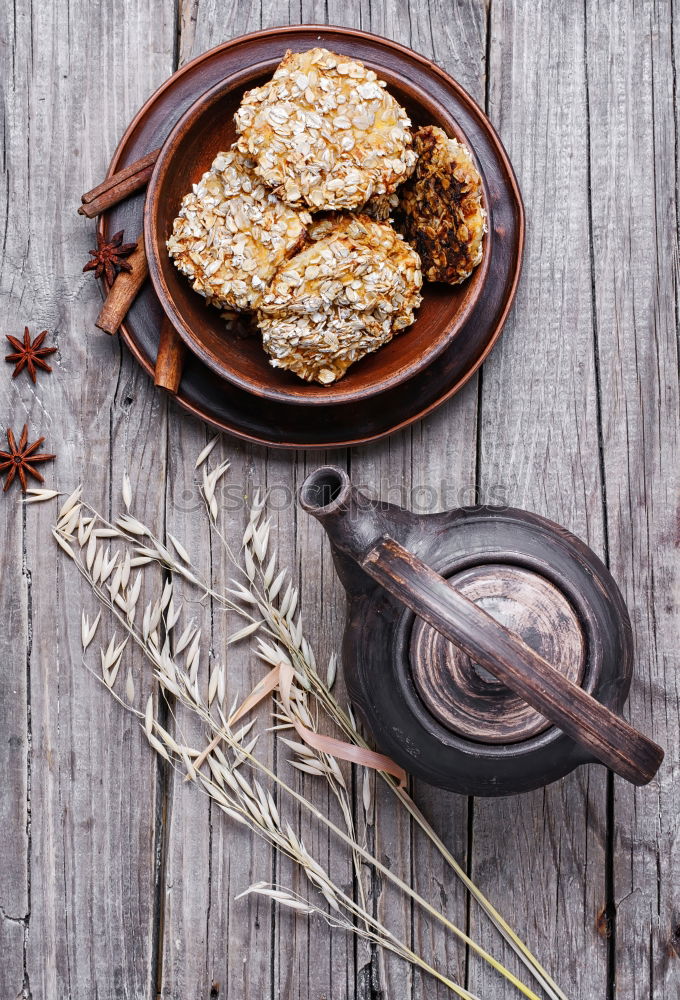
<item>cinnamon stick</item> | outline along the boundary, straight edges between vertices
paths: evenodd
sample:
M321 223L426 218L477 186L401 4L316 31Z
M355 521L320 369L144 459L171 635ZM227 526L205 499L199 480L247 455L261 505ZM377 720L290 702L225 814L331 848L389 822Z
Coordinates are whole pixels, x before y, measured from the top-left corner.
M126 259L132 268L131 272L120 272L110 289L95 324L98 328L111 335L116 333L148 274L148 267L144 245L143 233L138 240L136 250Z
M165 389L173 395L177 394L181 380L186 351L185 345L175 328L165 314L161 325L159 345L155 367L154 384Z
M131 194L147 185L153 170L152 166L133 175L105 192L101 196L87 204L82 204L78 209L78 213L88 218L93 218L126 198Z
M79 214L92 218L106 209L119 202L135 191L145 186L149 180L160 149L156 149L123 169L107 178L99 185L82 195L82 204L78 210Z
M81 199L82 203L86 204L93 201L106 191L115 186L129 177L149 167L154 165L157 158L160 152L160 148L158 148L107 178L94 188L82 195Z

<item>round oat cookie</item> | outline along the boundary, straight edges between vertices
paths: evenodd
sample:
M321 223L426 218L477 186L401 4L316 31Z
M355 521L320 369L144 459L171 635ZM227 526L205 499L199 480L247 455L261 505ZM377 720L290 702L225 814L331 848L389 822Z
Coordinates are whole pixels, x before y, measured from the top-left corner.
M387 91L385 83L360 63L316 47L303 53L287 53L269 82L246 93L235 117L239 149L256 160L256 173L289 204L309 207L311 211L358 208L373 195L389 194L410 174L415 163L415 155L411 147L410 121L405 111Z
M414 321L414 313L421 301L420 291L422 280L418 255L388 226L375 222L364 216L339 216L313 222L309 236L316 241L281 267L263 298L257 316L265 350L273 366L290 370L303 379L327 385L342 377L351 364L377 349Z
M179 215L174 221L172 234L166 243L169 253L178 269L192 280L194 290L205 297L208 303L220 308L255 309L277 268L306 243L306 224L311 222L311 217L288 206L266 187L253 171L251 162L235 149L217 155L211 167L183 200Z
M421 258L424 277L428 280L457 284L465 280L480 262L483 254L483 236L486 230L486 213L482 204L482 182L468 149L455 139L448 138L443 130L434 125L418 129L414 136L414 147L418 155L415 171L398 193L398 205L394 213L395 226L417 250Z

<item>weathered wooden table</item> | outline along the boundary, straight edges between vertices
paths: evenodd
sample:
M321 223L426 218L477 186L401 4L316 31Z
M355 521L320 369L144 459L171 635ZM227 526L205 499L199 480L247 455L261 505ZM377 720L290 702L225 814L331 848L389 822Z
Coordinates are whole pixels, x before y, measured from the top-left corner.
M408 44L441 64L485 107L513 159L527 207L528 242L518 299L504 335L478 377L436 414L393 439L346 454L276 453L224 439L232 485L277 487L280 501L324 458L349 465L356 480L419 508L501 498L551 516L581 535L607 560L629 603L636 635L637 665L628 711L632 721L667 747L667 759L653 784L637 791L593 765L542 791L505 800L467 800L418 785L414 794L445 840L574 1000L676 1000L680 992L679 686L678 677L679 530L677 150L680 123L675 74L680 23L669 1L616 2L339 0L226 4L202 0L121 0L2 5L0 34L3 66L2 334L50 329L59 348L54 373L33 384L0 371L2 428L27 423L59 457L46 478L66 491L82 479L101 510L118 501L123 469L130 469L139 513L190 542L220 582L229 571L220 553L211 549L194 481L193 460L211 433L152 387L119 343L93 329L100 293L83 269L95 227L75 213L81 192L100 180L122 131L141 103L182 61L237 34L294 20L357 26ZM273 867L269 849L224 822L203 796L160 769L138 729L81 666L80 609L93 603L49 539L52 508L19 506L13 492L0 501L4 545L0 589L5 624L0 667L0 996L2 1000L260 998L395 1000L446 994L426 978L322 925L232 897ZM344 601L320 528L289 502L279 502L274 520L282 557L297 569L308 632L323 658L338 644ZM385 863L403 872L486 945L497 941L437 858L387 800L379 800L380 826L368 831ZM486 1000L512 995L500 979L375 883L374 900L398 930ZM246 647L229 657L230 675L244 692L262 673ZM214 613L211 642L219 650L231 623ZM306 839L322 855L332 848L326 834L311 826ZM231 515L237 536L245 517L241 508ZM350 879L348 867L335 863L337 877Z

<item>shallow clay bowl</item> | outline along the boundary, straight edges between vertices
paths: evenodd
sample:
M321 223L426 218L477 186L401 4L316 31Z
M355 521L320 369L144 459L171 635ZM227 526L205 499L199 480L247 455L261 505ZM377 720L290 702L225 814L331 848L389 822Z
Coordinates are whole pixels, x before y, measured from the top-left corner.
M269 80L279 60L268 60L250 66L224 80L201 96L178 122L163 145L148 187L144 213L144 232L151 279L163 309L191 351L221 377L254 394L272 400L302 405L350 403L395 388L429 365L446 348L461 329L481 293L488 268L490 233L485 236L486 243L483 261L463 285L423 284L423 301L414 324L376 352L357 362L339 382L327 387L305 382L293 374L270 366L258 335L248 337L227 331L218 309L208 306L174 266L165 247L183 197L211 165L217 153L230 147L236 139L233 117L244 92ZM426 124L436 124L474 150L456 122L441 105L395 70L367 60L366 64L385 80L391 93L405 107L415 127Z

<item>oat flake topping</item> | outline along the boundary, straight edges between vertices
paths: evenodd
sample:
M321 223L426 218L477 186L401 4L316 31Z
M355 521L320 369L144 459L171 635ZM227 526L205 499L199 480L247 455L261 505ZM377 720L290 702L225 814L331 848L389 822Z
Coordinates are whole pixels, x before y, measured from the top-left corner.
M411 324L421 300L420 291L422 280L418 255L389 227L363 216L334 216L313 222L309 237L316 241L280 268L263 298L257 315L265 349L273 366L290 370L305 380L329 384L341 377L351 364L391 340L393 335Z
M255 172L288 203L308 207L313 210L358 208L374 195L390 194L412 172L416 157L411 147L410 121L405 111L386 90L386 84L360 63L320 48L301 53L287 53L269 82L246 93L235 118L239 138L238 147L244 154L255 158Z
M237 150L218 153L211 167L183 200L179 215L174 222L172 235L167 242L167 248L178 269L192 280L193 289L219 308L254 309L278 267L306 243L306 226L312 219L306 212L300 212L283 203L253 172L252 163Z

